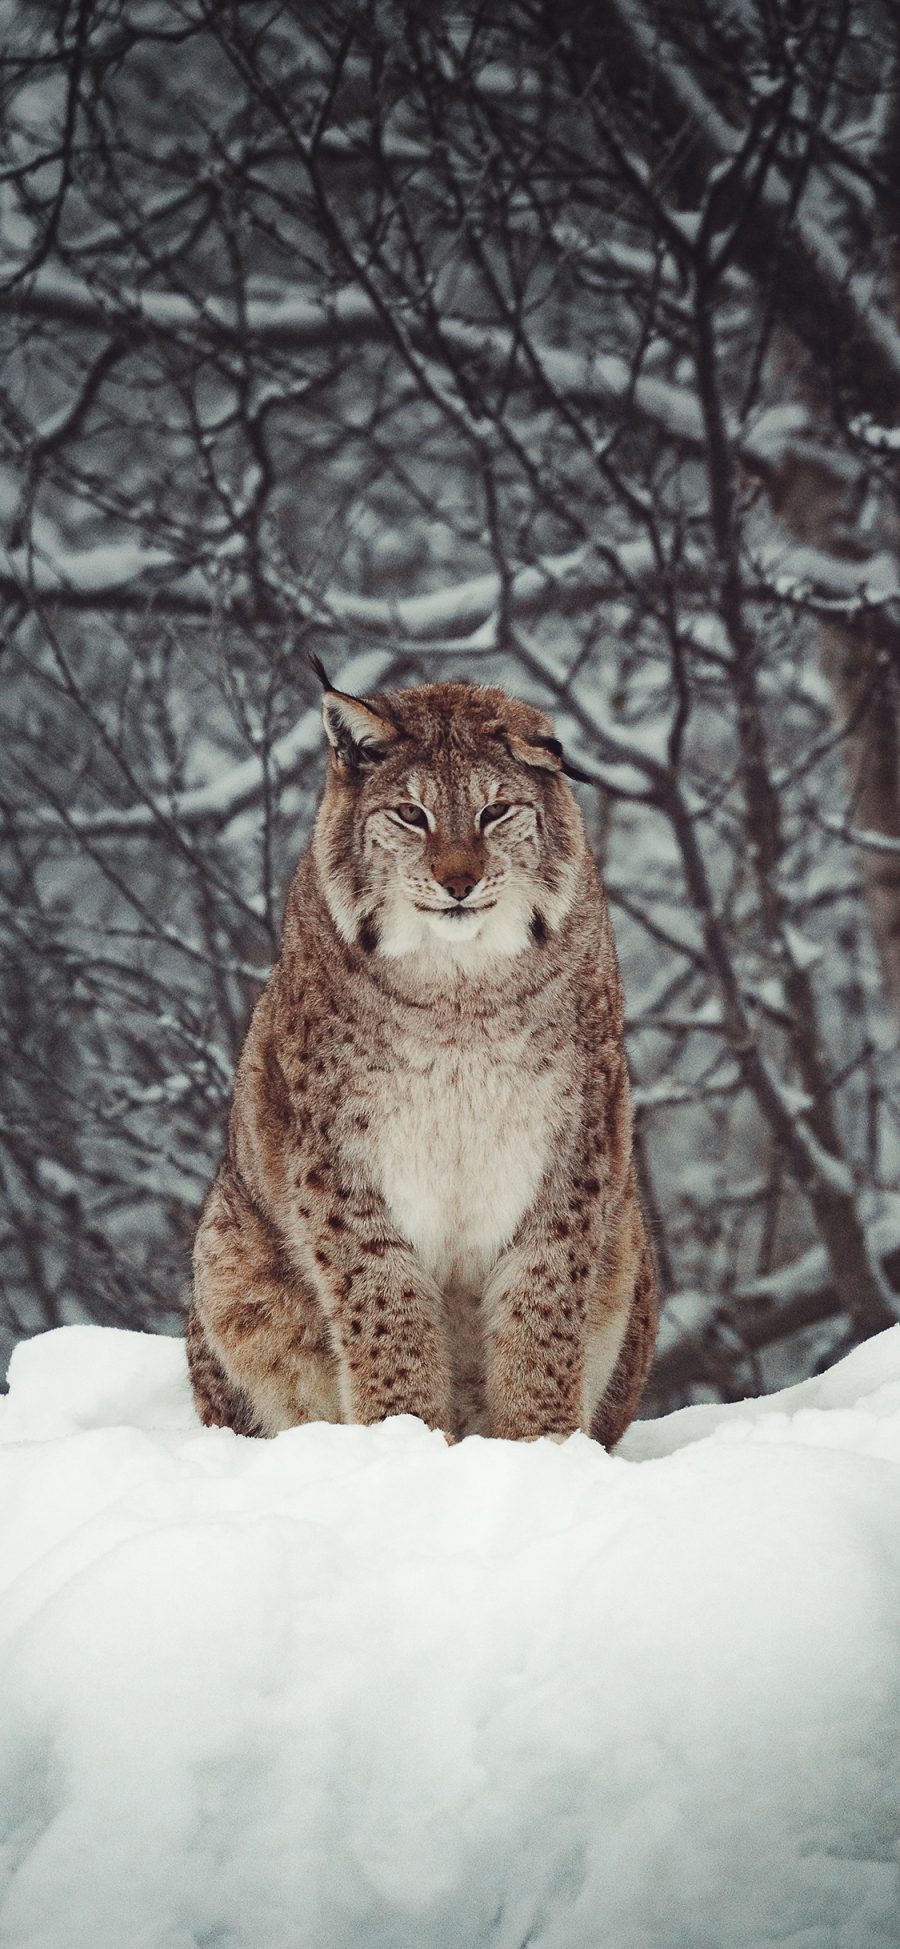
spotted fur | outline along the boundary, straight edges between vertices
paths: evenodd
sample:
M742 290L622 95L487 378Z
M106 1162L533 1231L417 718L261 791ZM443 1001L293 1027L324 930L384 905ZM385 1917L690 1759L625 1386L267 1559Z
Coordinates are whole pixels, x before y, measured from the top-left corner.
M255 1010L238 1068L226 1153L197 1230L188 1350L197 1407L204 1421L264 1435L313 1419L369 1423L405 1411L456 1438L472 1431L518 1439L583 1429L611 1447L634 1415L652 1352L657 1314L653 1270L635 1181L620 981L607 906L549 719L497 689L443 683L360 701L327 687L322 709L332 757L311 847L299 864L288 897L280 959Z

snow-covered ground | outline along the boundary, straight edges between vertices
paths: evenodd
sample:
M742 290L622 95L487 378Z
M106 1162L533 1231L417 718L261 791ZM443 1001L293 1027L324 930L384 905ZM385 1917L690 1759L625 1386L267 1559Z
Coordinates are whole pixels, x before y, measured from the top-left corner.
M193 1417L180 1342L90 1327L64 1327L18 1348L0 1415L0 1934L2 1949L497 1949L859 1949L900 1942L900 1327L859 1349L828 1375L758 1403L698 1408L634 1428L613 1459L579 1435L560 1447L469 1440L454 1449L409 1418L368 1430L317 1425L261 1443L199 1428Z

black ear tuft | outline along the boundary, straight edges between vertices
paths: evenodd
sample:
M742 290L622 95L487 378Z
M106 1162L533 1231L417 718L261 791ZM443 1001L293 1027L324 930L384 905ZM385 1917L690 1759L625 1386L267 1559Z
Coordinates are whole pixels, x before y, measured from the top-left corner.
M563 755L562 762L562 770L566 776L586 784L597 785L601 782L595 777L576 766Z
M563 746L557 738L548 736L540 736L532 740L533 744L538 744L560 759L562 771L568 776L584 783L596 784L598 781L578 767L566 757Z
M328 677L321 659L318 655L312 652L307 652L307 660L314 673L325 691L331 691L333 687Z

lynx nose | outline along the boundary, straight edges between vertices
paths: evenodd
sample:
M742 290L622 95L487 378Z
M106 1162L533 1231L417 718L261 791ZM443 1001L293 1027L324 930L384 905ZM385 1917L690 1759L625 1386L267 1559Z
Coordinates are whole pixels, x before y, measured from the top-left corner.
M477 844L456 842L442 846L438 845L430 855L430 868L435 881L456 901L462 902L478 884L482 875L481 847Z
M459 901L464 900L473 889L478 881L478 874L469 869L440 874L439 882L447 892Z

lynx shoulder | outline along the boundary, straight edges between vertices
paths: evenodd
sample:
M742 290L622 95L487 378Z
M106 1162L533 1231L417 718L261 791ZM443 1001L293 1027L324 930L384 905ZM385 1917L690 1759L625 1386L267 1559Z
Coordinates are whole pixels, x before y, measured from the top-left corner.
M260 1435L315 1419L365 1423L408 1412L456 1437L472 1432L522 1439L583 1429L612 1446L633 1417L652 1353L657 1314L653 1270L635 1180L620 980L607 905L549 719L499 690L446 682L359 700L331 688L320 669L331 764L309 851L300 861L288 897L280 959L255 1009L237 1073L226 1152L198 1225L187 1352L201 1418Z

